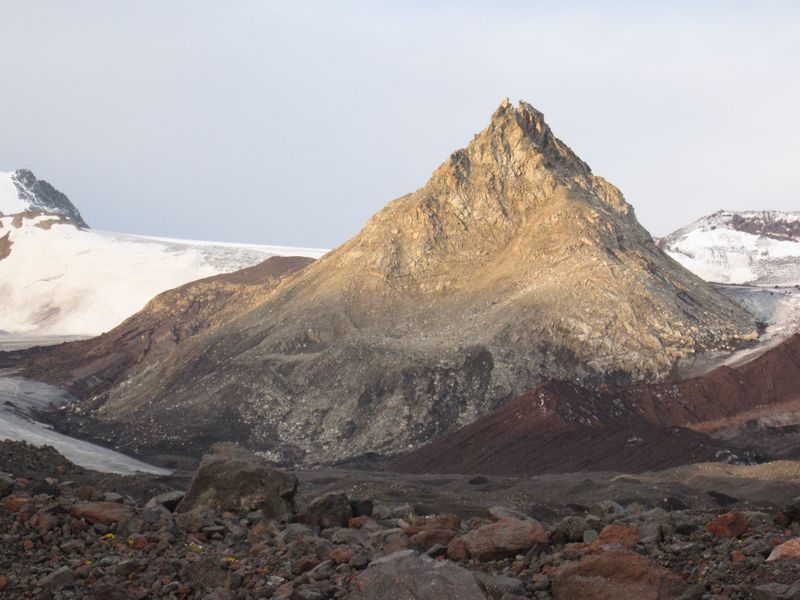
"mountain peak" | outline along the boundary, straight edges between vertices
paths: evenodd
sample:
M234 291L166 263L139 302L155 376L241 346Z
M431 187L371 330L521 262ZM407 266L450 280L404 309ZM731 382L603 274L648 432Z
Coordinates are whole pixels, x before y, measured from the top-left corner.
M506 98L501 103L492 116L491 121L494 124L501 124L511 120L515 121L525 133L533 137L541 137L545 132L551 136L552 134L544 119L544 115L527 102L520 100L516 107Z
M68 379L92 397L94 387L112 374L98 417L125 424L132 444L161 444L155 422L180 444L212 439L224 431L287 462L329 462L369 452L389 453L405 450L477 417L549 377L588 385L668 378L679 362L706 351L730 349L757 334L754 317L660 252L616 187L597 176L549 129L542 115L528 104L503 102L485 127L465 148L453 152L422 188L396 199L379 211L355 237L289 278L225 324L205 330L189 343L176 346L168 338L163 354L152 350L125 373L91 357L80 364L77 351L67 351L81 375ZM115 346L129 343L129 331L110 332ZM179 417L191 410L199 416L190 423Z
M649 238L649 234L636 222L633 211L617 188L598 176L565 144L554 135L541 112L522 100L515 106L505 99L493 114L487 126L473 138L466 147L455 151L434 172L424 187L391 203L375 215L354 241L367 256L368 272L405 287L443 290L470 280L465 274L455 275L461 267L469 270L502 258L509 251L507 259L546 262L577 244L590 243L603 249L616 248L626 237L629 245Z
M13 172L0 172L0 215L8 215L26 212L40 212L61 215L68 218L79 227L88 228L79 211L70 201L66 195L56 189L46 181L37 179L35 175L28 169L19 169Z

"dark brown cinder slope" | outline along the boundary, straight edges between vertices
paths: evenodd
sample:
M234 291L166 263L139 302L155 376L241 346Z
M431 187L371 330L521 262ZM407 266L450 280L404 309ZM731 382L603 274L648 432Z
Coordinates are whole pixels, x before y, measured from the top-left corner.
M606 470L632 472L660 469L695 462L725 458L735 441L734 452L739 452L755 441L757 450L762 450L764 436L757 436L760 423L800 422L800 335L796 334L757 358L737 368L720 367L704 375L677 383L637 384L624 388L612 386L594 390L563 382L549 382L509 402L491 414L455 432L442 436L431 443L394 460L387 468L403 472L460 473L488 473L519 476L587 470ZM780 457L799 458L800 452L795 444L794 452ZM781 437L784 433L775 427L772 435ZM704 433L725 433L711 438Z
M424 187L388 204L351 240L287 280L251 309L220 325L206 329L166 359L147 360L133 372L119 373L87 411L116 428L115 439L130 450L143 451L166 444L179 452L221 430L283 463L308 464L331 462L370 452L389 454L404 451L476 419L549 377L596 385L609 381L664 380L679 360L709 350L729 349L756 334L753 317L660 252L617 188L596 175L549 129L541 113L522 101L516 107L505 100L492 116L488 126L438 168ZM96 373L83 370L69 379L89 396Z

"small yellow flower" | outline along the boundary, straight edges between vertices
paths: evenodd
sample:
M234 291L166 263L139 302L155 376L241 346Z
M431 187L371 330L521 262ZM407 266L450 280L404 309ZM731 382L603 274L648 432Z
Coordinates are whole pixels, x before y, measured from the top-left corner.
M101 539L109 541L113 541L117 539L115 534L110 532L104 535L103 535Z
M231 555L227 557L227 561L229 565L230 565L234 564L237 560L237 558L236 557Z

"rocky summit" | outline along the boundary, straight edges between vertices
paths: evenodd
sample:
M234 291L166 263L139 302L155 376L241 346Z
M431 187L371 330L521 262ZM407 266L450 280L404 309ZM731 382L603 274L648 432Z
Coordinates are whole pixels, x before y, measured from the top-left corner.
M219 431L284 463L307 464L338 461L371 452L390 455L474 420L549 377L588 385L666 380L681 360L712 350L729 350L756 335L753 317L661 252L616 187L599 177L551 132L541 113L528 104L503 102L466 148L454 152L434 173L423 188L389 203L350 241L286 279L234 318L196 332L190 343L170 344L167 353L153 351L121 370L88 361L75 346L57 348L59 373L28 373L67 385L84 399L73 411L102 423L114 443L130 450L198 451L196 441L213 439ZM119 349L132 341L113 330Z
M31 171L26 169L19 169L11 173L0 173L0 216L25 212L32 213L42 213L60 215L79 227L84 228L89 228L77 208L72 204L66 195L56 189L46 181L37 179Z

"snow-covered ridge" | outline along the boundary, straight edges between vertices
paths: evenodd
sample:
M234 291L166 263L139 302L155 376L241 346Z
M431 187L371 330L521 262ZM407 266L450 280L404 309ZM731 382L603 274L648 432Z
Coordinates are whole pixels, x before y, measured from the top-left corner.
M77 208L70 202L67 196L57 190L44 180L38 180L30 170L20 169L13 172L0 172L0 216L5 216L28 212L41 212L61 215L67 218L80 227L88 227Z
M140 309L158 293L200 278L230 272L256 264L272 256L304 256L317 258L326 252L319 249L167 239L80 229L66 219L51 215L25 213L0 218L0 335L13 336L77 335L90 336L109 330Z
M659 246L685 267L706 280L719 283L782 286L800 285L800 212L758 211L735 212L731 211L719 211L692 223L659 240Z

